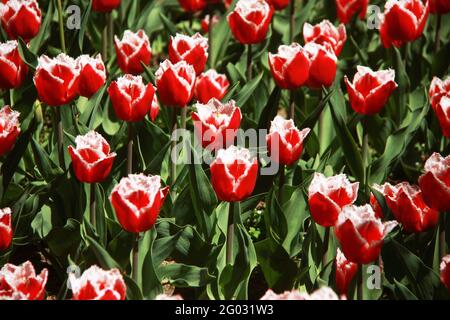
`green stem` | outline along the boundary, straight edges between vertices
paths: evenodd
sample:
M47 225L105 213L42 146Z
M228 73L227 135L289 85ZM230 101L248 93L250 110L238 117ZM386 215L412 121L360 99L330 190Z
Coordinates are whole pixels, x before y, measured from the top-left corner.
M106 63L108 56L108 29L106 25L103 29L102 34L102 58Z
M172 185L175 183L176 179L176 162L173 161L172 156L173 153L176 148L177 142L175 138L173 137L170 138L173 139L171 143L171 150L169 158L169 180ZM172 134L177 130L178 126L177 114L178 108L173 106L172 111L173 111L172 118ZM171 188L171 191L172 199L174 199L175 195L173 188Z
M230 202L229 205L228 227L227 229L226 248L226 264L228 265L232 263L233 255L233 248L234 228L234 209L235 205L234 202Z
M284 165L280 165L279 172L279 184L278 197L280 206L282 205L283 201L283 189L285 182L285 167Z
M290 11L290 16L289 35L289 43L292 43L294 39L295 25L295 2L296 2L295 0L291 0Z
M61 116L61 107L55 107L55 112L56 128L57 148L58 157L60 165L60 166L63 170L65 166L64 158L63 141L63 126Z
M128 135L127 154L127 175L131 174L133 170L133 127L131 122L129 122L128 125Z
M436 23L435 40L435 55L440 49L440 43L441 35L440 37L441 31L441 15L437 14L436 17Z
M446 247L446 234L445 230L446 224L446 214L448 213L443 212L441 213L440 214L440 222L439 226L440 230L439 235L439 239L440 247L439 245L440 251L440 256L441 258L445 256L447 252Z
M90 186L90 221L94 229L95 231L96 229L96 199L95 195L96 191L96 185L95 183L91 183Z
M295 92L294 90L290 90L290 94L289 111L289 117L290 119L295 120Z
M109 56L113 56L114 54L114 21L112 12L108 14L108 44Z
M61 0L57 0L58 13L59 31L60 42L62 51L65 53L66 51L65 39L64 34L64 28L63 13L62 2Z
M321 148L320 152L321 152L322 155L322 152L325 148L326 147L324 142L326 137L325 136L326 131L325 126L326 128L325 117L325 108L324 108L321 113L319 119L318 127L319 131L319 140ZM323 96L323 91L324 90L320 89L318 99L319 97L319 106Z
M183 108L182 107L181 116L181 127L182 129L186 129L186 125L187 111L187 106Z
M358 274L357 295L357 299L360 300L364 300L363 291L364 281L363 270L363 266L362 264L358 264Z
M214 68L213 63L212 55L213 37L212 29L214 12L213 10L210 15L210 18L208 28L208 51L210 68Z
M362 123L363 127L363 135L362 150L362 154L364 170L364 188L366 195L369 191L368 184L368 174L367 169L369 165L369 146L368 127L368 123L367 125L368 120L367 116L364 116ZM369 194L368 197L370 196Z
M325 227L325 231L323 244L322 253L322 268L324 269L327 263L328 263L328 259L327 259L329 243L330 233L330 227Z
M247 81L250 81L252 78L252 58L253 60L252 53L252 45L250 44L248 44L247 49L248 47L247 58Z
M133 280L137 283L139 283L139 241L140 237L139 233L137 233L135 234L135 238L132 255L133 259L132 268L132 276Z

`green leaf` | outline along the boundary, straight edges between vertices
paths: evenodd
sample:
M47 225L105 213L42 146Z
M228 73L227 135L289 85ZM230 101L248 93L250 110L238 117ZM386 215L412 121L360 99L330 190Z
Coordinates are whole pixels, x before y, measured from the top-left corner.
M115 261L107 251L95 240L91 237L85 234L85 238L90 248L96 257L98 262L101 267L108 270L114 268L120 268L119 264Z
M162 21L164 25L166 30L167 30L169 35L175 35L177 32L177 28L168 17L161 12L159 15L161 20Z
M87 6L82 19L79 32L78 35L78 44L81 52L83 52L83 48L85 32L86 32L87 25L91 11L92 5L93 0L90 0L88 6Z
M140 257L141 267L142 290L144 297L148 299L152 299L159 294L163 292L160 279L158 276L156 269L159 266L155 265L153 252L153 248L157 233L155 228L153 228L145 233L144 239L141 242L140 248L141 252L139 256ZM143 248L143 244L145 244L146 248Z
M124 280L127 287L127 291L126 294L127 300L143 300L143 295L139 287L133 279L126 275L122 275Z
M50 181L65 172L57 165L53 161L38 142L33 138L32 141L32 147L35 159L36 164L40 172L46 181Z
M20 38L18 39L19 47L19 52L22 59L32 70L35 70L37 66L38 62L38 57L32 52L30 50L25 42Z
M275 86L267 101L266 105L263 110L259 119L258 128L263 129L268 129L270 126L270 121L275 118L275 117L277 113L282 90L277 86Z
M237 95L235 101L236 99L236 105L242 108L253 93L260 83L261 80L264 73L260 73L260 74L245 84L245 85L240 91Z
M48 4L48 8L45 14L45 17L40 27L38 35L31 40L30 43L30 48L31 52L37 53L41 46L45 36L50 33L50 24L52 20L53 16L53 12L54 8L53 1L49 1Z
M177 287L200 287L204 286L211 281L214 277L209 274L207 268L203 268L192 265L188 265L179 263L175 263L162 266L159 270L159 274L162 279L166 279L173 285Z

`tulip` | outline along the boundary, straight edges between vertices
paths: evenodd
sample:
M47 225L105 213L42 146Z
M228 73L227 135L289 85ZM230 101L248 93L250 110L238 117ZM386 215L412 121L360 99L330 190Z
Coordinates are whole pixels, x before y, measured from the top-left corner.
M450 255L447 255L443 257L440 265L440 276L441 280L448 290L450 293Z
M178 0L179 3L183 10L187 12L195 12L203 10L206 6L207 2L207 0Z
M80 71L79 80L79 95L89 98L93 96L106 82L106 69L100 54L93 58L87 55L83 55L77 58L78 67Z
M110 198L113 207L120 223L125 230L129 232L137 233L146 231L152 228L156 221L161 208L169 191L169 187L162 188L160 176L146 176L143 174L129 174L128 176L121 179L118 185L116 185L112 191Z
M72 58L62 53L52 59L44 55L38 58L38 65L33 79L39 96L40 100L50 106L62 106L70 103L75 99L78 94L79 73L80 71L76 61Z
M323 86L328 87L332 85L334 81L336 73L336 68L337 58L332 47L328 44L321 45L313 42L309 42L303 47L308 54L310 62L309 77L307 81L307 85L311 88L320 88Z
M225 148L234 142L242 117L240 108L235 105L235 101L231 100L227 103L222 103L214 98L205 104L197 103L195 106L197 112L192 112L191 116L194 123L195 132L199 139L201 140L203 148L207 148L209 150Z
M249 150L244 148L239 148L232 145L226 149L219 150L216 158L210 165L212 185L219 199L223 201L234 202L240 201L251 195L254 189L258 172L258 162L256 157L252 157Z
M0 43L0 89L6 90L13 89L20 87L24 81L28 71L28 67L22 59L19 53L18 42L14 40L15 41L9 41L5 43Z
M12 241L13 234L12 229L12 220L11 216L12 212L10 208L3 208L5 209L0 209L0 252L8 248L10 245Z
M122 276L118 269L104 270L95 265L84 271L82 275L78 279L72 272L69 276L69 281L73 295L72 300L125 300L126 294L126 286Z
M339 56L340 52L341 52L347 38L346 34L346 30L344 24L340 24L337 28L328 20L324 20L318 24L314 26L306 22L303 27L303 35L305 43L312 42L323 45L324 44L329 44L333 49L336 56Z
M450 137L450 77L448 77L443 81L436 77L434 77L430 86L429 95L431 102L432 107L437 117L441 127L444 137Z
M121 0L93 0L92 5L92 10L98 12L105 13L110 12L119 6L120 6L121 2Z
M339 298L335 292L330 288L324 286L310 294L305 292L301 292L298 290L286 291L280 294L275 294L270 288L260 300L339 300Z
M230 7L234 0L223 0L223 2L226 8L228 9Z
M38 34L41 24L41 11L37 0L10 0L2 4L0 2L0 18L2 26L10 39L16 39L21 38L27 42L33 38Z
M109 96L116 115L119 119L130 122L134 122L141 121L151 110L153 100L155 92L155 88L151 84L145 85L141 76L135 76L128 74L121 77L111 83L108 89Z
M215 69L211 69L198 76L195 85L195 89L194 94L197 100L201 103L205 104L213 98L220 100L224 97L226 93L229 86L229 82L225 74L219 74Z
M307 128L300 131L295 125L292 119L287 120L278 115L271 122L270 131L266 138L269 153L274 161L280 164L289 166L295 163L300 158L305 140L311 129Z
M351 83L346 76L344 78L351 106L355 112L366 115L371 115L379 113L387 103L389 98L394 90L398 87L394 80L395 76L395 71L391 69L386 70L374 71L367 67L357 66L357 71Z
M278 49L278 53L276 54L269 53L269 63L270 69L276 83L280 88L293 90L300 87L308 80L309 74L310 62L308 53L297 43L293 43L290 45L281 45Z
M13 110L8 106L4 106L0 111L0 157L10 151L13 147L20 133L19 112Z
M144 30L140 30L135 33L129 30L126 30L121 41L116 35L114 38L118 64L123 73L137 75L143 73L145 69L143 65L150 65L152 54L149 39Z
M392 45L399 47L408 42L411 42L417 39L422 35L429 13L429 1L426 0L424 5L421 0L389 0L385 5L385 13L381 16L380 33L381 41L384 47L388 48Z
M98 133L94 131L91 131L83 136L80 135L75 138L76 148L69 146L68 148L72 159L74 172L76 177L80 182L91 183L96 183L104 181L110 173L116 153L110 153L110 147L107 141Z
M380 219L383 219L384 217L383 211L382 208L377 199L372 192L370 195L370 204L375 213L375 216Z
M343 208L338 218L334 229L336 237L340 244L342 252L349 261L359 264L367 264L376 260L380 254L384 239L389 232L397 225L397 221L382 222L375 214L370 205L359 206L349 205Z
M268 3L273 6L275 10L282 10L286 8L289 5L290 1L296 1L294 0L267 0Z
M215 15L212 16L212 19L210 15L206 15L202 20L201 22L201 26L203 33L209 33L210 23L212 23L211 27L212 27L217 24L220 20L219 16Z
M358 264L352 262L348 260L338 247L337 254L335 260L336 275L335 273L336 280L336 286L339 294L343 295L347 295L348 289L351 282L357 273L358 269Z
M425 173L419 177L419 185L422 191L423 198L426 204L430 207L441 212L450 211L450 155L444 158L438 153L433 153L428 159L425 164Z
M149 114L150 119L154 122L156 119L159 113L160 107L156 94L154 94Z
M322 226L327 227L334 226L344 206L353 204L357 197L359 185L359 182L350 183L345 174L341 174L326 178L322 173L316 172L311 182L308 193L308 200L311 216L315 222Z
M188 36L177 33L175 37L171 36L169 47L169 53L170 61L175 64L180 61L185 61L189 64L193 66L195 71L197 75L201 73L205 68L206 63L208 58L208 39L204 37L198 33L197 33L192 36Z
M194 68L183 60L173 65L170 60L166 60L161 63L159 69L155 72L157 90L159 94L160 100L165 106L175 106L183 109L189 103L193 96L194 90L194 86L196 78L196 74Z
M338 17L341 23L347 24L352 18L355 14L359 12L359 17L361 20L365 18L369 1L370 0L335 0L336 4L336 8Z
M265 39L273 14L273 8L264 0L238 0L234 9L227 17L231 31L236 40L243 44L255 44L261 42Z
M22 264L23 265L16 266L12 264L5 264L0 271L0 300L43 300L45 293L45 286L47 282L48 274L47 269L43 269L39 275L36 275L35 270L31 262L27 261Z
M449 12L450 12L450 2L447 0L429 0L430 2L430 13L434 14L443 15Z
M432 107L435 108L438 104L443 96L448 95L450 95L450 76L445 79L446 80L441 80L441 79L437 77L433 77L430 87L429 92L429 96L431 103Z

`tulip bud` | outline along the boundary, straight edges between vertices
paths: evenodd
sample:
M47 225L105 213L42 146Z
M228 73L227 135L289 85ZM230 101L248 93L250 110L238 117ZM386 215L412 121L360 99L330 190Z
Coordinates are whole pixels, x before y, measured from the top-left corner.
M339 294L343 295L347 295L349 286L351 282L357 273L358 269L358 264L352 262L347 260L347 259L340 249L338 247L335 261L336 273L336 286Z
M312 42L323 45L324 44L329 44L337 57L341 52L347 38L346 34L346 30L344 24L340 24L337 29L329 20L324 20L318 24L314 26L306 22L303 27L303 35L305 43Z
M366 115L372 115L380 112L387 103L389 98L394 90L398 87L394 80L395 76L395 71L391 69L386 70L374 71L367 67L357 66L357 71L351 83L345 75L344 79L348 93L351 106L355 112Z
M19 112L13 110L8 106L4 106L0 111L0 157L10 151L13 147L20 133Z
M196 76L194 68L183 60L173 65L170 60L166 60L161 63L159 69L155 72L156 84L160 100L165 106L175 106L181 108L185 108L192 98L194 91Z
M75 99L78 94L79 74L80 71L76 61L72 58L62 53L52 59L44 55L38 58L38 65L33 79L38 93L39 99L43 102L50 106L62 106L70 103Z
M47 282L48 274L47 269L43 269L39 275L36 275L34 267L30 261L26 261L22 265L16 266L12 264L5 264L0 270L0 300L43 300L45 293L45 286Z
M384 47L388 48L392 45L399 47L408 42L411 42L417 39L422 35L429 13L429 1L425 0L425 4L420 0L390 0L386 2L384 14L381 16L380 33L381 41Z
M294 0L267 0L268 3L273 6L275 10L282 10L286 8L289 5L290 1L296 1Z
M334 226L343 207L354 203L357 197L359 185L360 182L350 183L345 174L341 174L326 178L322 173L316 172L311 182L308 193L308 200L311 216L315 222L322 226L327 227Z
M123 228L129 232L137 233L146 231L152 228L156 221L169 190L169 187L162 188L160 176L146 176L143 174L131 174L126 177L121 179L119 184L114 187L111 194L110 199L118 219Z
M430 13L434 14L443 15L449 12L450 12L450 1L446 0L429 0L430 2Z
M271 123L270 130L266 138L269 154L274 161L280 164L289 166L295 163L300 158L305 140L311 129L306 128L301 131L296 127L292 119L287 120L282 117L277 115Z
M290 45L281 45L278 49L278 53L276 54L269 53L269 63L270 69L276 83L280 88L293 90L300 87L308 80L309 74L310 62L308 53L297 43L293 43Z
M74 172L76 177L80 182L91 183L96 183L104 181L110 173L116 153L110 153L110 147L107 141L98 133L94 131L91 131L83 136L77 136L75 140L76 148L69 146L68 148L72 159Z
M332 85L334 81L336 73L336 68L337 58L333 50L329 44L320 45L313 42L309 42L303 47L308 54L310 62L309 77L307 81L307 85L311 88L315 89L323 86L328 87Z
M10 245L12 241L13 234L12 229L12 220L11 216L12 212L10 208L3 208L5 209L0 209L0 252L7 249ZM1 297L1 292L0 295Z
M38 2L35 0L10 0L2 4L0 2L0 18L2 26L10 39L15 39L22 38L26 43L38 34L41 24L41 11Z
M197 100L201 103L205 104L213 98L220 100L224 97L226 93L229 86L229 82L225 74L220 74L216 72L216 70L211 69L198 76L195 85L195 96Z
M160 107L156 94L153 95L153 99L152 101L149 115L150 119L154 122L156 119L159 113Z
M334 228L336 237L340 244L342 251L347 259L352 262L359 264L367 264L374 261L380 256L383 240L390 231L397 225L397 221L382 222L375 214L370 205L359 206L349 205L342 209Z
M171 63L176 63L180 61L184 61L193 66L195 71L197 75L201 73L205 68L206 63L208 58L208 39L204 37L198 33L197 33L192 36L188 36L177 33L175 37L171 36L169 48L169 55Z
M234 9L227 17L230 28L236 40L243 44L255 44L261 42L265 39L273 14L273 8L264 0L238 0Z
M25 79L28 71L28 67L22 59L19 53L18 42L14 40L15 41L9 41L5 43L0 43L0 89L6 90L13 89L20 87Z
M450 255L447 255L442 258L442 261L440 265L440 276L441 280L444 284L450 293Z
M127 74L119 78L111 83L108 89L109 96L116 115L119 119L130 122L134 122L141 121L151 110L153 98L155 93L155 89L152 84L145 85L141 76L135 76Z
M422 191L423 198L426 204L430 207L441 212L450 211L450 155L444 158L438 153L433 153L428 159L425 164L425 173L419 177L419 185Z
M72 300L125 300L126 294L126 286L122 276L118 269L104 270L95 265L84 271L80 278L78 278L73 274L68 275L73 295Z
M114 38L118 64L123 73L137 75L142 73L146 70L141 64L150 65L152 54L149 39L144 30L140 30L135 33L129 30L126 30L121 41L116 35Z
M336 9L338 17L341 23L345 24L349 23L353 16L359 12L359 17L361 20L365 18L369 1L370 0L335 0L336 4Z
M226 149L219 150L216 158L211 164L210 168L212 185L219 199L223 201L234 202L240 201L251 195L255 186L258 173L258 162L256 158L251 156L250 152L248 149L236 147L232 145Z
M231 100L227 103L222 103L213 97L207 104L196 103L195 107L198 112L192 112L191 116L194 123L195 132L202 143L203 148L207 148L209 150L225 148L233 143L240 125L242 117L241 112L239 107L235 106L235 101Z
M105 84L106 80L106 69L100 54L93 58L87 55L83 55L77 58L77 63L80 70L79 81L79 94L84 97L90 98Z
M207 2L206 0L178 0L179 3L183 10L187 12L195 12L203 10L206 6Z
M105 13L110 12L119 6L120 6L121 2L121 0L93 0L92 5L92 10L98 12Z
M421 190L418 186L410 184L406 182L403 182L394 186L388 183L381 186L376 185L375 188L385 196L386 202L397 221L402 224L405 231L417 233L422 232L434 227L438 223L439 217L439 212L428 207L424 202Z

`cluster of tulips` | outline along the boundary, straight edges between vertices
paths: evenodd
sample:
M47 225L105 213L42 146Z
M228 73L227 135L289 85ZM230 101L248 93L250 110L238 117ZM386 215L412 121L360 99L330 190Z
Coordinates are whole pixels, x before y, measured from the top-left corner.
M209 49L208 38L198 33L193 35L177 34L168 40L168 59L161 62L154 76L156 83L145 83L142 75L152 65L152 52L149 38L143 30L126 30L121 38L113 37L118 65L123 75L107 84L108 72L101 55L72 57L63 52L53 58L43 55L38 58L38 65L32 71L20 54L20 41L29 42L39 33L42 15L37 0L3 0L0 9L1 25L10 40L0 44L0 89L5 90L20 88L29 72L34 72L33 80L40 102L54 108L65 108L79 96L90 99L103 87L108 85L107 91L116 117L130 125L129 148L133 148L133 124L147 117L155 122L162 105L182 114L181 127L186 128L186 108L194 100L191 119L204 149L218 151L210 167L210 180L218 199L232 203L247 199L254 191L261 163L248 149L234 145L237 131L241 126L243 112L234 100L222 101L230 86L227 76L212 69L206 70ZM394 185L388 183L370 186L383 196L395 219L385 222L382 208L375 194L370 194L365 205L355 205L360 182L350 182L345 173L328 177L316 171L308 190L309 211L314 222L326 228L326 237L332 227L340 246L335 258L337 291L340 296L345 296L352 281L361 266L379 260L384 238L399 224L405 233L419 233L437 226L441 216L450 211L450 156L433 153L426 161L417 186L404 181ZM277 86L292 93L303 86L315 91L330 87L334 82L338 66L338 58L347 39L346 25L356 13L363 20L369 0L336 1L337 14L341 24L337 27L327 19L315 25L303 24L304 46L296 42L280 45L277 53L269 53L268 62L273 79ZM176 177L174 169L166 182L159 176L134 172L130 153L126 174L113 189L109 198L123 229L137 235L153 228ZM389 0L381 18L380 37L383 47L400 46L421 38L429 13L444 14L450 11L449 1ZM375 71L366 66L358 66L352 81L346 75L344 79L350 105L355 112L364 116L376 115L383 109L398 86L393 69ZM252 46L265 40L275 10L283 10L290 4L289 0L238 0L228 15L228 24L236 41L246 46L250 56ZM84 135L76 136L75 145L61 151L70 154L74 175L79 181L93 185L104 181L112 171L116 154L104 137L99 132L91 131ZM271 122L266 140L269 157L279 164L282 171L298 162L302 155L304 145L312 128L297 128L295 121L295 103L291 101L288 119L278 114ZM69 277L73 299L126 299L126 286L119 269L103 270L95 265L87 269L80 278ZM46 268L37 275L30 261L18 266L7 264L0 270L0 299L44 299L48 274ZM443 80L436 77L431 82L429 97L444 136L450 137L450 78ZM10 106L3 106L0 112L0 157L11 151L20 135L19 112ZM269 290L261 299L340 299L332 289L324 287L309 295L295 290L279 294ZM11 208L0 209L0 250L6 250L10 245L14 234ZM221 0L178 0L185 12L200 12L208 6L223 5ZM93 0L92 10L102 13L110 12L120 6L121 0ZM442 254L441 279L450 291L450 255ZM202 30L207 33L218 21L218 17L207 15L202 22ZM253 66L250 62L247 67L247 81L252 77ZM162 295L159 299L181 298ZM225 6L230 7L234 1L225 1Z

